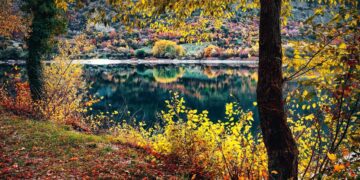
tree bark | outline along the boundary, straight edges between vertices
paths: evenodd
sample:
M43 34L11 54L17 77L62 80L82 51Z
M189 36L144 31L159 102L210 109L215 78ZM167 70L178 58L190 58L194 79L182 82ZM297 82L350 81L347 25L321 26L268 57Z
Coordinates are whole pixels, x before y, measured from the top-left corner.
M38 32L37 32L39 28L33 26L37 26L38 21L34 19L38 17L34 17L34 18L32 25L32 29L33 29L28 40L28 44L29 56L27 60L26 66L28 77L30 88L31 96L33 101L38 101L39 99L40 101L43 96L44 89L43 76L43 66L41 61L42 55L42 53L40 49L39 51L39 47L41 47L41 41L40 37L35 37L40 33Z
M261 0L260 25L259 62L259 67L258 74L259 78L257 86L257 98L260 121L261 128L265 145L267 150L268 160L268 167L270 179L297 179L298 169L298 150L290 129L287 124L286 119L286 115L284 111L284 106L282 90L283 88L282 65L281 35L280 26L281 4L281 0Z
M60 30L60 28L64 24L57 20L57 10L56 5L54 0L35 0L31 1L27 1L27 7L30 11L33 17L31 27L31 31L27 42L29 54L26 65L32 99L35 101L41 100L44 95L43 68L41 60L51 50L53 42L52 41L53 36Z

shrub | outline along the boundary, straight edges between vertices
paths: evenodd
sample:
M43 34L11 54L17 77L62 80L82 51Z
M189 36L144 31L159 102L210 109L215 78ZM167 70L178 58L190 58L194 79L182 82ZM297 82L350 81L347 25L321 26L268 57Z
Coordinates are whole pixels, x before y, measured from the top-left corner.
M10 90L12 88L4 85L0 87L0 106L16 114L35 116L36 114L34 113L33 104L31 101L31 98L29 85L27 82L23 82L14 80L15 84L14 91ZM19 75L21 74L16 74Z
M225 35L225 37L228 37L229 33L229 28L225 26L221 26L221 29Z
M156 42L152 50L152 52L155 57L162 58L171 58L180 57L184 55L185 55L185 51L183 47L179 45L175 44L177 43L172 41L166 40L160 40Z
M239 55L240 53L240 57L241 59L245 58L249 58L249 51L247 47L246 49L244 49L240 50Z
M0 105L7 109L22 115L30 115L39 118L65 124L69 124L82 130L88 129L82 124L83 114L87 111L87 107L90 106L98 100L93 100L91 96L88 96L88 90L89 86L83 78L82 73L82 66L78 64L73 64L69 57L79 54L85 45L82 40L82 37L77 37L76 44L72 44L68 41L61 42L59 46L59 54L50 65L45 66L43 74L45 89L44 96L41 101L33 102L31 99L29 86L27 82L21 82L20 78L15 78L11 83L15 82L14 94L11 88L0 87ZM22 75L16 75L16 77L21 76Z
M59 55L53 59L55 62L44 68L45 96L41 102L37 102L43 118L51 120L56 122L68 124L79 123L83 119L82 114L86 112L86 108L97 100L93 101L91 97L88 96L88 90L89 86L86 82L82 75L83 75L82 65L78 64L73 64L69 57L75 54L79 54L86 45L81 37L77 37L76 44L72 44L68 41L59 42ZM85 99L89 102L84 102Z
M123 47L119 47L115 50L119 53L122 53L126 54L130 53L130 49L128 48Z
M0 60L22 60L26 59L27 54L25 53L27 52L21 51L23 50L16 48L12 47L7 49L1 50L0 51Z
M131 48L133 49L137 49L141 48L142 45L139 41L130 39L127 41L127 45Z
M204 56L207 57L216 57L220 55L222 51L222 49L214 45L210 45L204 49Z
M220 56L221 58L225 59L236 56L237 52L233 49L227 49L221 53Z
M145 50L141 49L139 49L135 51L135 56L140 59L144 59L146 56L146 54Z
M185 49L186 52L186 56L197 58L202 58L203 54L203 52L204 48L208 46L208 43L192 43L190 44L182 44L182 45Z
M156 124L154 128L145 129L145 125L140 123L137 128L132 127L125 123L111 129L120 138L117 140L129 143L134 143L145 148L150 148L154 154L160 154L167 155L165 161L169 164L176 164L177 167L181 166L182 173L187 174L196 174L196 177L205 179L217 177L230 178L241 177L247 177L253 179L267 179L267 157L264 145L258 134L251 132L251 128L253 121L252 113L241 110L237 103L230 103L226 105L226 123L222 122L214 122L209 119L207 111L198 112L197 110L186 108L184 99L180 97L178 93L174 93L173 97L170 101L166 101L167 110L161 111L160 116L163 121L163 128Z

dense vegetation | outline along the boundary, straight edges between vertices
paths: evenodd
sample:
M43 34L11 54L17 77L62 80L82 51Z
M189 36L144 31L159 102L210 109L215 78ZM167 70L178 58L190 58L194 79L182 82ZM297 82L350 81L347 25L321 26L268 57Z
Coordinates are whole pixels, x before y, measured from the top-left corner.
M94 4L76 10L68 9L68 32L62 36L62 38L71 39L80 34L85 35L87 39L91 42L91 46L76 55L76 58L84 59L99 58L120 59L141 58L153 58L157 56L153 54L152 48L158 40L167 40L175 42L179 44L185 49L185 53L181 56L161 57L165 58L192 59L203 59L212 57L224 59L238 58L245 59L258 56L258 33L259 19L255 15L259 12L256 9L245 12L238 12L230 19L225 21L219 29L215 28L213 24L209 24L207 28L203 31L209 34L210 39L194 39L190 42L182 36L180 32L159 32L148 27L140 28L134 28L128 32L124 24L117 21L111 22L106 26L102 22L95 25L86 21L88 12L94 6L98 6L98 4ZM293 11L293 16L289 18L287 25L282 28L282 32L285 42L289 40L300 39L307 37L304 33L308 27L297 28L301 25L301 21L311 16L312 10L311 4L302 3L294 5ZM17 60L24 60L27 55L27 48L24 44L22 36L23 32L13 33L15 37L10 39L4 38L1 47L1 53L0 60L6 60L10 59ZM289 47L286 51L286 56L293 56L293 48ZM209 46L217 47L217 51L213 52L204 49ZM105 14L111 14L113 10L107 9ZM200 40L204 44L196 44ZM186 22L191 23L193 19ZM142 55L136 55L140 52Z
M24 120L25 125L54 133L35 134L31 137L25 128L19 132L30 139L42 136L59 148L63 146L66 150L59 155L73 154L70 146L86 142L107 143L110 147L119 142L126 149L132 151L135 147L144 151L141 155L144 161L150 161L149 169L156 167L155 171L147 170L138 176L161 176L172 170L177 171L174 175L182 178L269 179L358 178L359 170L359 53L358 2L332 0L321 2L309 2L301 5L285 0L261 1L207 1L201 2L144 0L140 1L124 0L105 1L103 7L98 4L103 2L69 1L64 0L50 1L11 1L2 7L12 9L1 14L0 22L5 28L0 31L2 38L25 38L29 55L23 55L26 59L27 78L23 79L17 65L8 73L1 73L8 78L0 87L0 105L6 118L1 119L1 128L7 129L0 136L8 136L11 128L15 129L21 121L16 119L24 116L39 120L49 121L46 125ZM171 92L172 97L165 101L165 108L157 113L161 121L150 125L136 119L135 113L126 109L101 112L95 115L87 113L103 98L90 94L91 84L86 83L82 65L74 64L73 60L100 51L106 52L106 59L115 54L118 59L135 57L142 59L151 56L170 59L187 57L224 59L233 57L246 58L258 55L258 74L252 78L257 82L257 100L252 105L258 107L260 127L254 127L254 113L239 105L240 98L225 105L225 117L218 121L210 119L207 110L200 111L187 106L183 97L177 92ZM19 165L23 167L23 158L12 144L13 139L7 138L0 146L5 150L0 159L1 177L45 177L45 172L36 174L30 169L18 174ZM125 164L106 163L115 161L104 156L99 163L80 161L86 165L75 177L93 175L100 178L110 170L111 177L138 177L133 173L124 174L117 168ZM164 84L174 82L186 73L180 66L170 71L161 68L152 70L152 78ZM71 19L85 15L91 18L90 26L80 33L73 33ZM289 18L293 14L292 7L304 7L312 13L302 22ZM83 152L67 161L77 161L104 150L82 148ZM113 29L103 32L94 31L99 23L119 26L120 33ZM17 36L25 19L29 19L29 34L21 33ZM30 141L23 150L32 149L44 145L40 142ZM68 177L77 172L70 172L64 165L65 173L55 172L55 176ZM284 87L291 82L297 82L296 88L284 92ZM67 33L62 35L66 19L70 19ZM59 124L83 133L59 129ZM210 78L215 75L208 68L203 71ZM50 59L54 62L44 67L42 60ZM14 12L20 4L24 10L23 14ZM184 44L202 41L211 41L205 44ZM9 156L15 156L18 162L9 161ZM121 159L130 154L126 153L115 157ZM21 57L11 49L10 55ZM99 134L102 136L86 135L81 133ZM160 170L160 164L165 164L166 168ZM61 164L55 162L47 168ZM7 53L8 49L3 47L2 52ZM17 115L9 118L9 112ZM57 158L56 162L61 162L65 159ZM12 20L18 25L10 26ZM6 15L12 15L9 22ZM2 45L11 42L3 40ZM44 157L52 153L46 151ZM99 166L98 173L93 168ZM194 51L193 55L186 54Z

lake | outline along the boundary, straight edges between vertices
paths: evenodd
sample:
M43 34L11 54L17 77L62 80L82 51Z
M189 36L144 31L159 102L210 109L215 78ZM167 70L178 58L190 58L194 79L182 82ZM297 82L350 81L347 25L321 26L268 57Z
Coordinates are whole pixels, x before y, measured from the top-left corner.
M208 110L210 119L215 121L224 119L225 111L225 104L229 102L238 101L242 108L250 110L254 112L254 118L257 123L258 117L257 109L253 104L256 99L256 91L257 75L256 68L246 65L235 63L237 64L118 64L96 65L84 65L85 73L84 75L87 82L92 83L91 93L103 97L103 99L93 107L93 112L121 110L126 106L132 113L136 112L137 119L145 120L148 124L154 122L158 121L156 113L165 109L165 101L171 97L170 91L175 91L180 93L184 98L188 107L200 110ZM3 64L0 67L1 73L1 79L4 80L2 73L12 71L11 66Z

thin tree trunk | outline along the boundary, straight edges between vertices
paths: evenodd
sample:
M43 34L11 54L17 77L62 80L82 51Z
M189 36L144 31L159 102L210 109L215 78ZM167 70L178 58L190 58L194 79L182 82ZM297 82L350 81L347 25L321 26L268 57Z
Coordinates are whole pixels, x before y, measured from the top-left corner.
M298 171L298 152L296 143L288 126L286 120L286 115L284 111L284 106L282 90L283 88L282 65L281 37L280 28L281 0L261 0L260 25L259 69L258 72L259 78L257 88L257 99L259 110L260 122L265 145L267 150L268 158L268 168L271 179L297 179Z

